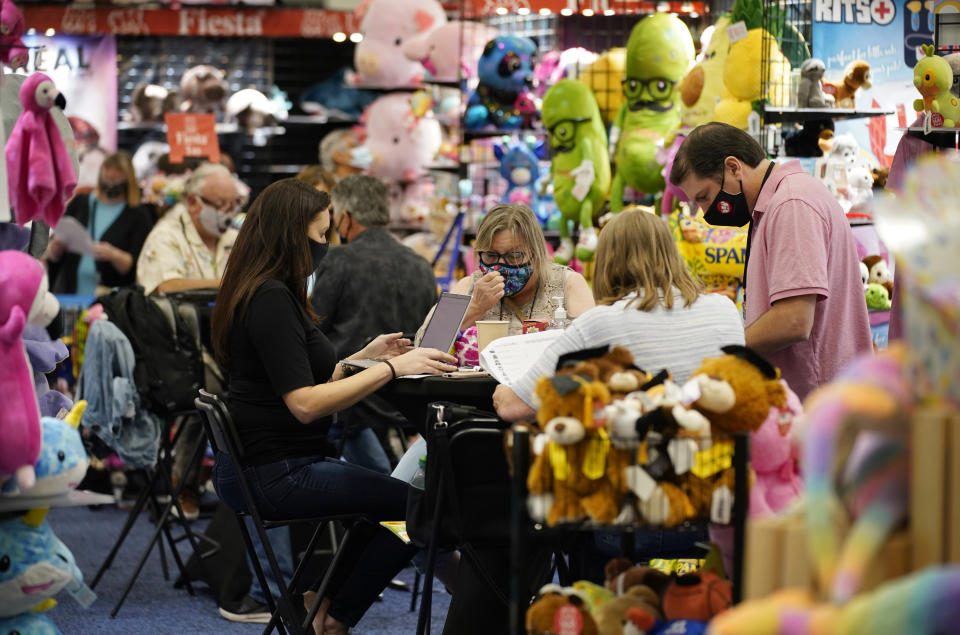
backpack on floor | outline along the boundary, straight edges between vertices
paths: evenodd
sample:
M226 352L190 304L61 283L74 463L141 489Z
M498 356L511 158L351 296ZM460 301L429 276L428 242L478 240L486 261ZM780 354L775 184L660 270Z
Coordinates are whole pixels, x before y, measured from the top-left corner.
M196 324L190 325L174 301L162 296L146 297L140 285L115 289L99 299L108 317L129 339L135 355L134 379L141 397L150 411L161 416L194 409L193 401L203 383L203 360Z

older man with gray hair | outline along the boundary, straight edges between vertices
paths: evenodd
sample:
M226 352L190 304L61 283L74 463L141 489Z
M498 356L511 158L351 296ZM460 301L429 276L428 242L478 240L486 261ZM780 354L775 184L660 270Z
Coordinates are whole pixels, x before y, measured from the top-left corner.
M414 333L437 298L435 277L429 262L388 234L389 207L386 187L374 177L354 174L339 181L332 190L332 222L343 244L331 248L316 273L312 302L317 313L324 317L320 327L342 357L362 347L369 339L381 333L398 332ZM339 431L345 432L344 459L384 473L390 473L391 467L386 454L369 426L398 422L399 414L375 398L369 398L338 414Z

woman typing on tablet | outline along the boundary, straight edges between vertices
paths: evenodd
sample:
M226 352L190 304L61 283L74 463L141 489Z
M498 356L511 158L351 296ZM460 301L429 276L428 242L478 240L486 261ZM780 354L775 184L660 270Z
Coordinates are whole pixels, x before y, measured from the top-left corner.
M321 332L306 294L306 281L327 251L325 235L330 223L329 196L300 181L286 179L269 186L252 205L231 252L211 319L215 352L230 376L227 403L251 469L247 472L259 509L265 518L364 513L372 521L404 519L408 485L398 480L324 456L331 414L364 398L397 376L422 373L437 374L455 369L451 355L432 349L412 349L399 333L381 335L352 357L387 360L345 379L331 344ZM322 633L341 633L358 621L383 588L409 561L413 551L377 524L361 523L332 579L329 597L324 599L315 624ZM217 455L213 478L219 497L236 509L241 505L237 471L228 456Z

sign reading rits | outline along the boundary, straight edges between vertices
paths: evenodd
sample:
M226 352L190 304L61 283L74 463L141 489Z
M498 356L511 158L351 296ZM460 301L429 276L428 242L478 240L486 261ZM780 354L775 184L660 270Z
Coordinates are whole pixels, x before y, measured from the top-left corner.
M896 14L896 4L894 0L815 0L815 22L838 23L867 25L875 23L882 26L892 22Z
M342 11L302 9L201 8L172 10L168 9L118 8L101 7L79 8L46 5L41 6L25 4L22 9L26 26L44 33L49 27L58 32L74 34L93 34L222 37L330 37L336 32L351 33L359 31L360 21L354 13Z
M220 153L218 139L215 128L215 119L213 114L178 113L168 113L164 116L167 127L167 139L170 149L169 153L170 161L174 163L181 163L185 157L206 157L212 164L220 161Z

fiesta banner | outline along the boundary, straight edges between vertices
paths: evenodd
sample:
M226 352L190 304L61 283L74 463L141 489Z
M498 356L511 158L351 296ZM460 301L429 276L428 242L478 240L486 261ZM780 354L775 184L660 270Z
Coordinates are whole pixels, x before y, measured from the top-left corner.
M100 165L105 157L117 149L117 58L116 39L111 35L88 36L58 35L50 37L38 35L25 35L22 40L31 49L26 73L42 72L50 77L67 102L65 111L75 135L80 167L78 175L78 190L96 187Z
M882 165L889 166L902 132L896 129L912 123L916 117L912 102L920 96L913 85L913 68L922 56L921 45L933 43L935 14L944 11L957 12L958 2L941 2L935 6L934 0L814 0L812 32L813 56L822 60L826 67L825 80L842 81L846 67L853 61L862 60L869 63L872 83L870 88L861 88L856 95L857 108L880 108L894 110L895 114L884 117L837 122L836 133L849 132L854 134L861 148L871 154Z

